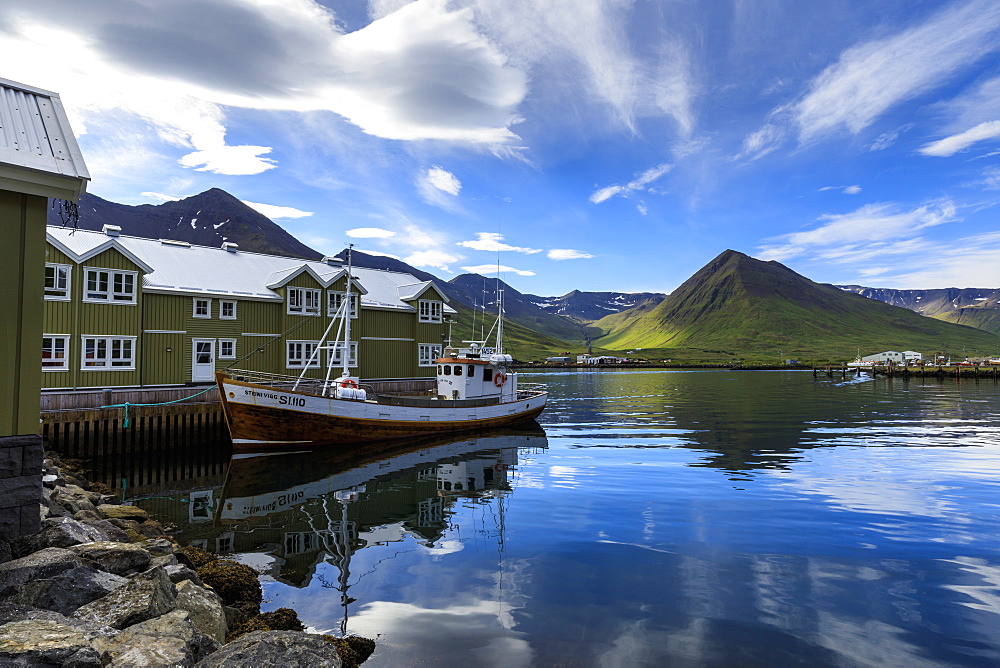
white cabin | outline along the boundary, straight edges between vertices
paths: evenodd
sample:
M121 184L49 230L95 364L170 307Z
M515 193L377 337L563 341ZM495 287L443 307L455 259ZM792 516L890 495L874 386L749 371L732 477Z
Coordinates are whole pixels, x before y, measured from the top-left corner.
M468 348L454 349L449 347L445 349L443 357L437 359L437 394L439 399L452 400L483 399L498 398L502 402L515 400L517 393L517 372L508 371L508 367L512 361L510 355L495 353L492 349L482 347L474 343Z

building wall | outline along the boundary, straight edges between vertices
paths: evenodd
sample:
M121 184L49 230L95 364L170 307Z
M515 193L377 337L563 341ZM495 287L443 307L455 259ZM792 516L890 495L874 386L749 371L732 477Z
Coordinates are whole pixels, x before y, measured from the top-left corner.
M0 389L0 437L38 434L38 425L41 346L43 277L40 272L45 250L45 224L47 201L44 197L0 190L0 247L3 251L3 259L0 263L0 277L4 283L0 294Z
M301 369L287 365L287 341L319 341L331 323L327 313L328 292L346 290L346 276L326 290L311 274L304 272L276 290L282 300L265 301L223 297L144 292L141 288L141 269L114 248L77 265L54 246L46 244L46 262L71 265L70 300L47 300L43 301L44 334L69 336L69 369L45 371L42 387L49 389L93 388L183 384L193 382L192 369L197 338L214 341L214 369L239 368L283 374L299 374ZM358 365L351 372L364 378L405 378L433 376L435 367L418 367L418 343L441 344L447 323L420 323L414 311L362 308L351 322L351 340L358 343ZM136 370L82 370L81 354L84 335L135 336ZM84 303L84 270L88 267L137 271L137 304ZM288 290L295 287L321 290L319 315L288 313ZM220 339L235 340L235 358L220 358ZM319 378L326 376L327 353L322 351L320 367L307 369L306 377ZM221 318L222 301L236 302L236 319ZM195 299L209 301L209 317L195 317ZM329 333L334 337L342 323L338 318ZM441 299L437 291L427 291L424 298ZM40 359L40 353L29 356L32 361Z

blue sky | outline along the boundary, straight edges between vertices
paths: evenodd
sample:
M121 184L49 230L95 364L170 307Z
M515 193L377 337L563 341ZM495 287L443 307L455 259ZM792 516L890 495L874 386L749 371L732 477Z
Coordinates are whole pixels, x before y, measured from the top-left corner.
M1000 4L993 0L944 2L749 0L326 0L0 0L0 77L60 92L92 173L91 193L125 204L155 203L219 187L256 206L316 250L333 252L352 242L361 250L389 254L444 277L503 266L505 279L520 291L549 296L573 290L669 291L726 248L781 262L816 281L900 288L1000 286Z

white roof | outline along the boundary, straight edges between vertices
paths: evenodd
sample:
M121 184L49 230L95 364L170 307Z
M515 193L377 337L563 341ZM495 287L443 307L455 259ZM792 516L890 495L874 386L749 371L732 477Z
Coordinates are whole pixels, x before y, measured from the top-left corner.
M75 200L84 192L90 176L60 100L58 94L0 78L0 188L41 196Z
M149 292L196 294L274 301L283 299L276 289L303 272L310 273L326 288L345 275L344 267L316 261L185 244L180 244L123 235L114 237L95 231L48 226L48 240L77 262L82 262L110 248L118 249L148 272L143 276L143 290ZM410 292L408 287L417 282L414 276L403 273L355 267L351 269L356 283L363 287L360 305L377 308L414 310L398 296ZM446 312L455 312L446 306Z

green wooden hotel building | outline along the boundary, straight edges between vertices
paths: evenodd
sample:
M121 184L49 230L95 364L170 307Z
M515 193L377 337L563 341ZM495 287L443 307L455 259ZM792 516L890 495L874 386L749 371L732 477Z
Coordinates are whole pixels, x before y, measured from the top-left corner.
M182 385L214 382L214 371L231 367L270 373L324 377L327 365L342 366L341 355L347 354L353 373L366 380L433 377L454 310L447 305L448 298L436 284L402 273L353 267L350 346L313 354L333 318L331 340L344 323L335 317L347 294L348 271L340 257L315 261L240 251L232 242L215 249L167 239L149 239L122 235L116 226L107 226L100 232L49 226L46 235L41 364L44 390L67 390Z

